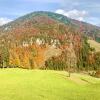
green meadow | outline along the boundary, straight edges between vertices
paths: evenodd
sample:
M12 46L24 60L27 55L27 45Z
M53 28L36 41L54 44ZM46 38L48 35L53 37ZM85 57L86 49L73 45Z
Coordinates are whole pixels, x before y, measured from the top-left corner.
M0 69L0 100L100 100L100 79L96 78L83 74L79 74L75 73L71 74L71 77L68 77L68 73L64 71L60 71L42 70L32 70L20 69L14 68L16 69Z

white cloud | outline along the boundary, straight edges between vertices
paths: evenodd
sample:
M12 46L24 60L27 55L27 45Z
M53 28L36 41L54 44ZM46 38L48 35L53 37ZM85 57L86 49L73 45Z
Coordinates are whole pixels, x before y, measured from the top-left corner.
M62 14L64 15L65 13L65 11L61 9L59 9L55 11L57 12L55 13Z
M84 21L88 14L88 12L84 10L80 11L76 9L74 9L70 11L66 11L62 9L60 9L56 10L56 13L61 14L62 14L73 19L80 20L80 21Z
M0 26L1 26L13 20L10 19L1 17L0 20Z

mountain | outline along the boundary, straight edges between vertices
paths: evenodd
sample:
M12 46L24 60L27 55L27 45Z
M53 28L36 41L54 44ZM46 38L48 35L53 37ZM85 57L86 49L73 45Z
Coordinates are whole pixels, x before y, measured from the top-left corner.
M14 31L16 32L17 30L24 31L26 28L27 32L30 28L30 31L35 30L51 30L58 27L73 27L75 31L76 30L80 30L79 31L84 33L89 36L98 41L100 40L100 28L96 26L83 22L78 21L73 19L71 19L65 16L58 14L50 12L46 12L40 11L38 12L34 12L27 15L21 17L12 22L5 25L1 27L0 28L0 33L5 33L10 31Z
M6 66L14 67L33 68L31 69L38 68L45 68L56 69L60 69L60 70L68 68L69 66L73 69L77 69L78 68L82 69L87 68L88 65L91 66L95 64L96 62L91 61L91 59L94 59L91 53L93 50L88 43L87 39L92 39L98 42L100 42L100 28L96 26L83 22L78 21L59 14L54 13L50 12L40 11L38 12L34 12L21 17L7 24L0 27L0 66L3 67L8 67Z

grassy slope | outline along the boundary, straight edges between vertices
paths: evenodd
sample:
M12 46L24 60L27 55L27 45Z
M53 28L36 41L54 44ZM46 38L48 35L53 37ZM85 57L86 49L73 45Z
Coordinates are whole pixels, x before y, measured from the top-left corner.
M67 73L66 72L48 71L33 70L15 69L0 69L0 100L100 100L100 79L93 78L89 76L80 74L72 74L70 79L67 77ZM83 79L84 81L85 82L81 83ZM85 83L87 84L82 84Z
M100 50L100 43L97 42L93 40L88 40L88 43L90 43L90 46L94 48L95 48L96 52L99 52Z

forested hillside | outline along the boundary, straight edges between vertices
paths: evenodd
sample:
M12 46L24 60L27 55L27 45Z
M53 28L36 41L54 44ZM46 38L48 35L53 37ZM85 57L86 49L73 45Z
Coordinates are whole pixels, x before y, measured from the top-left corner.
M95 51L95 48L91 47L89 43L88 44L88 39L91 39L100 42L100 28L83 22L81 22L71 19L59 14L48 12L35 12L21 17L12 22L0 27L0 66L1 68L8 67L17 67L33 69L37 68L44 69L66 70L76 71L77 70L96 70L100 68L100 52Z

